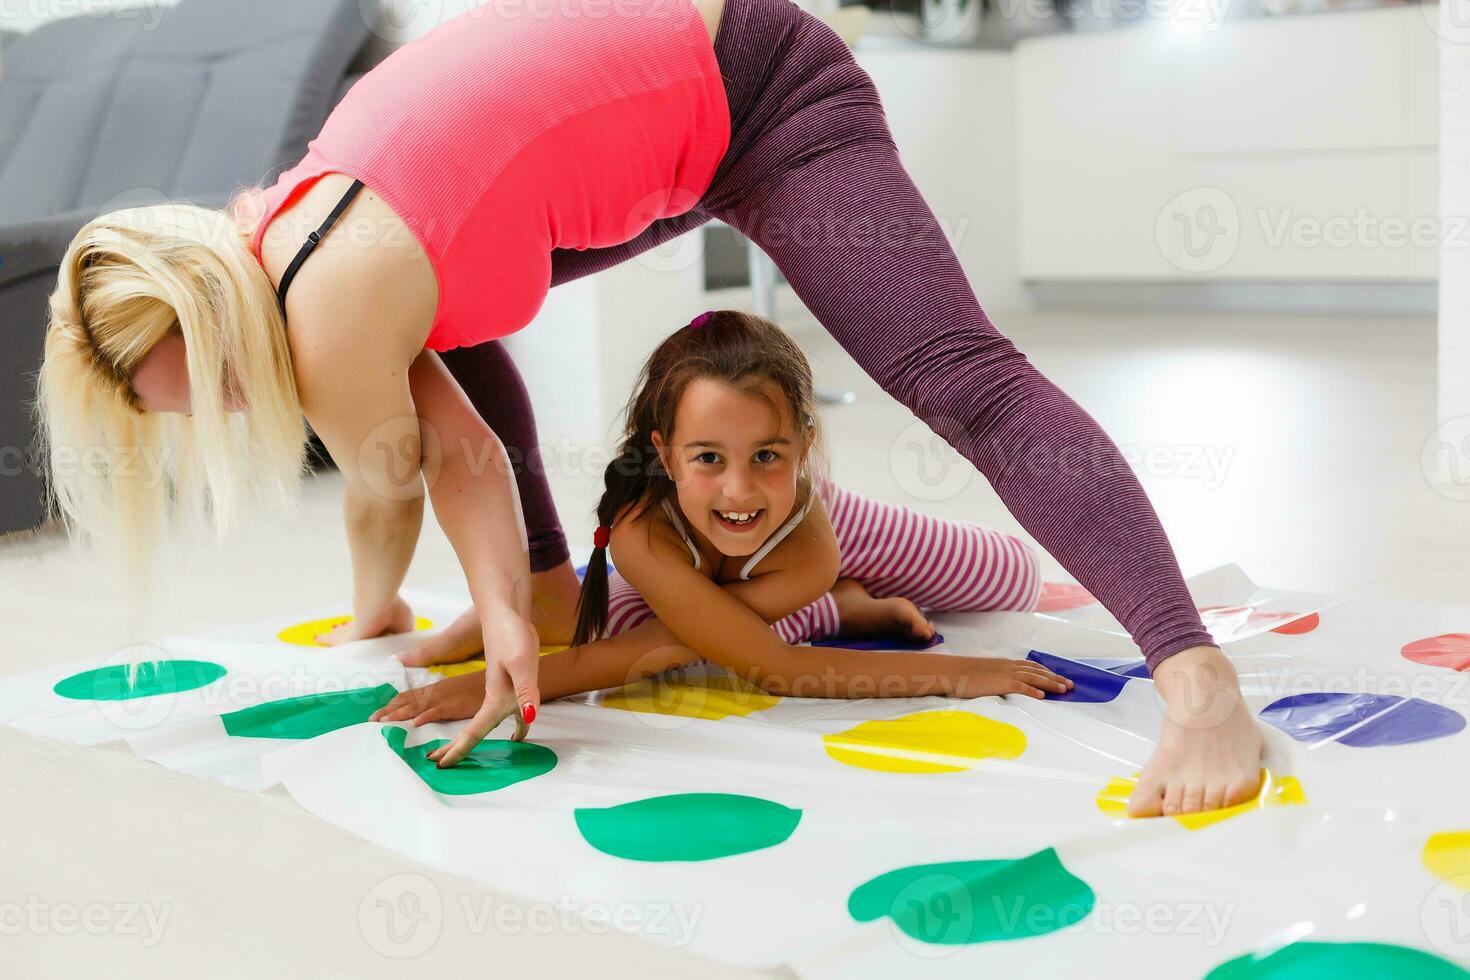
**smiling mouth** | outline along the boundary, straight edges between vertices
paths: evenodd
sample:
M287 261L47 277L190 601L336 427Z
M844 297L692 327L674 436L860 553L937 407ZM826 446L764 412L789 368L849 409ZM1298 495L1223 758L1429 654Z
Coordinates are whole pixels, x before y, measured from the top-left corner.
M750 529L756 525L763 514L765 509L760 509L753 511L724 511L712 510L711 512L719 524L726 529L737 532Z

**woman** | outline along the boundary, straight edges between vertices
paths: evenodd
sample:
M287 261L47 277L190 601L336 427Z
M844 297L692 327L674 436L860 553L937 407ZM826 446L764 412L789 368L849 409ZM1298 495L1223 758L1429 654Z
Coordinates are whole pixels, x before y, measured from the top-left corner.
M342 469L354 576L354 619L334 641L408 628L410 610L396 597L420 526L425 471L436 513L465 569L480 638L491 657L484 705L442 760L452 764L512 712L521 738L537 707L535 622L564 622L576 588L545 483L531 464L514 471L505 447L535 447L530 410L510 364L491 341L527 324L550 286L608 267L717 216L768 252L807 307L873 377L982 471L1023 526L1121 621L1145 653L1168 708L1162 739L1134 794L1134 813L1181 812L1230 804L1254 792L1262 742L1229 665L1202 625L1154 511L1115 446L1084 411L1033 368L985 316L934 216L902 167L873 83L833 31L785 0L561 0L556 10L492 5L455 18L394 53L350 90L300 163L262 193L241 195L227 215L180 205L106 214L80 231L60 270L40 387L43 427L52 446L133 445L177 453L168 486L149 494L112 470L92 479L53 465L57 504L73 526L149 545L165 504L225 528L248 502L287 493L300 470L303 413Z

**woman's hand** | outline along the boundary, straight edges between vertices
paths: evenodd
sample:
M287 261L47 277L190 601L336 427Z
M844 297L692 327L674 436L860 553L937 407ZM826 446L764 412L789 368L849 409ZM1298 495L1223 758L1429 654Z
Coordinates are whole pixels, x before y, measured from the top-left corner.
M483 679L485 694L483 702L469 723L452 741L428 754L441 768L454 766L509 715L516 715L516 730L512 737L514 741L524 740L530 723L534 721L540 701L537 677L539 654L539 636L534 626L513 612L499 611L487 615L483 622L484 645L487 652L487 664Z
M472 717L480 710L485 701L485 685L482 676L477 672L443 679L426 687L403 692L370 716L369 721L408 721L414 726L440 721L449 721Z
M1033 661L996 658L967 658L970 665L955 681L953 693L954 697L969 698L991 695L1019 694L1040 699L1045 697L1046 693L1063 694L1075 687L1072 681Z
M399 596L395 595L386 607L363 614L356 614L349 620L314 638L320 644L330 646L391 634L410 632L414 629L415 617L409 605Z

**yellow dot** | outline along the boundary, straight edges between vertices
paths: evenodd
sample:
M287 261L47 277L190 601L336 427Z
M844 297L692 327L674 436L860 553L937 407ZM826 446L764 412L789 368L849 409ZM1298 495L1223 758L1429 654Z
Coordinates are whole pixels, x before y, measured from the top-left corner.
M1307 799L1298 780L1291 776L1276 776L1266 769L1261 769L1261 788L1254 798L1230 807L1203 812L1177 815L1172 817L1187 829L1194 830L1252 811L1272 806L1305 804ZM1128 818L1127 803L1138 781L1136 772L1133 777L1115 777L1100 791L1096 799L1099 809L1114 819Z
M428 666L428 670L445 677L451 677L469 673L484 671L486 664L482 655L478 655L473 658L462 662L432 665ZM546 655L568 649L568 645L548 645L540 647L540 657Z
M326 646L313 639L318 635L325 633L339 625L351 621L353 616L339 616L315 620L291 626L283 630L276 637L282 642L303 646L320 647ZM415 617L415 631L431 629L433 625L429 619L422 617Z
M1470 831L1438 832L1429 837L1424 847L1422 859L1426 868L1439 877L1462 889L1470 891Z
M843 732L823 736L825 751L834 759L845 764L876 771L902 773L945 773L966 771L985 758L1014 759L1026 750L1026 736L1019 728L969 712L952 710L936 710L915 713L896 719L865 722Z
M709 674L704 676L674 677L656 677L628 685L603 697L600 703L606 707L637 712L717 720L732 716L744 716L773 707L782 700L738 678L727 674Z

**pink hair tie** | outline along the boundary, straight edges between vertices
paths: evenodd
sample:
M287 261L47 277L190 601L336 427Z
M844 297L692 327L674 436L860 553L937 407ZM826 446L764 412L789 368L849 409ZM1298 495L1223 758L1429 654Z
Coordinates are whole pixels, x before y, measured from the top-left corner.
M695 317L689 324L690 329L695 329L705 324L714 314L715 310L708 310Z

